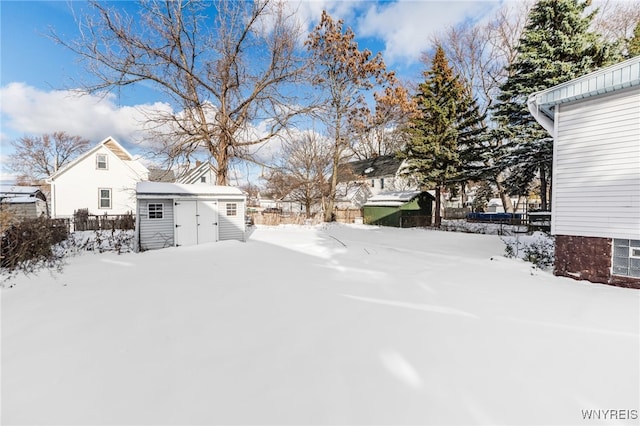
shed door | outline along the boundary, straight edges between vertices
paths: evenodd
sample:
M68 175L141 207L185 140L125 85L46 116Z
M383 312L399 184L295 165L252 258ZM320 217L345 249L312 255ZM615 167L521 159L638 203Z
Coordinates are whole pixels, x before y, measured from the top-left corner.
M174 203L175 209L175 228L176 226L175 238L176 246L183 246L194 245L198 243L197 207L197 201L177 201Z
M175 219L176 229L175 240L177 246L184 246L200 244L218 241L217 201L211 201L181 200L175 202Z
M217 201L198 201L197 205L198 239L198 244L213 242L217 241L218 234Z

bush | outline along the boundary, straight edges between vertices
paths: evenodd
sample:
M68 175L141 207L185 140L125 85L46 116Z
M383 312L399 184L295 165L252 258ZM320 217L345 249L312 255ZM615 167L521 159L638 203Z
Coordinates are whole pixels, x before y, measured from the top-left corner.
M69 238L66 222L41 217L36 219L27 219L9 226L2 235L1 243L0 243L2 254L0 258L0 267L10 272L20 269L26 272L32 272L42 266L55 267L60 268L61 255L53 250L53 246Z
M519 258L532 263L536 266L542 269L546 269L552 266L554 262L555 244L553 237L542 232L535 232L532 236L512 237L506 237L502 239L505 244L505 257L510 258Z

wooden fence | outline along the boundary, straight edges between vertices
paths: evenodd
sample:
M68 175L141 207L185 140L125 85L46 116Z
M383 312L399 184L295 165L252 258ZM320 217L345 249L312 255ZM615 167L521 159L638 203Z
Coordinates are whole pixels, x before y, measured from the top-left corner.
M72 221L73 231L115 230L133 230L135 227L135 216L131 213L120 215L109 215L105 214L101 215L93 215L81 210L74 213L74 216Z

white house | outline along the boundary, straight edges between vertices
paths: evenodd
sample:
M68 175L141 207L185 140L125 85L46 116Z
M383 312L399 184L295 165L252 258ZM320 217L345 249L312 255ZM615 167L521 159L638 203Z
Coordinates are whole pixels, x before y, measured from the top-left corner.
M136 185L137 200L136 223L138 249L143 250L156 249L173 246L186 246L226 240L245 240L245 216L246 196L239 188L204 184L183 184L152 182L141 182Z
M177 183L184 184L190 184L203 183L212 185L216 183L217 178L217 174L215 169L213 165L209 162L198 162L196 163L196 167L190 170L183 176L177 180Z
M135 211L136 204L135 187L137 182L147 180L149 172L147 168L136 159L112 137L108 137L65 167L59 170L49 177L48 181L51 185L51 215L55 218L72 216L75 210L86 208L93 214L122 214Z
M531 95L528 100L529 110L536 119L554 138L552 211L551 231L556 237L555 274L598 282L640 288L640 56Z

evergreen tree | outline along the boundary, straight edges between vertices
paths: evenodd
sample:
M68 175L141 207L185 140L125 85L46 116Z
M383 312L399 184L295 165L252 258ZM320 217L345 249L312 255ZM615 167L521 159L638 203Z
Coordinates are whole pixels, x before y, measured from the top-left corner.
M464 182L471 180L475 181L487 179L491 177L487 172L487 158L490 154L490 147L488 144L488 130L486 124L486 115L481 112L477 100L472 97L470 85L461 83L460 97L457 103L456 117L456 128L458 132L458 138L457 143L460 159L461 167L457 181Z
M461 88L446 58L443 48L438 45L430 69L424 72L425 81L420 84L415 99L420 114L411 121L408 131L410 135L403 156L407 161L408 165L407 172L413 176L424 189L435 188L436 200L434 225L439 228L441 221L441 196L443 189L458 176L460 168L460 159L457 144L458 140L457 119L457 103L461 97Z
M633 35L628 44L628 52L627 54L628 58L634 57L640 55L640 22L638 22L635 27Z
M614 60L613 49L601 40L597 34L589 32L589 27L597 10L585 16L585 10L590 4L590 0L539 0L530 11L527 24L519 42L516 59L507 69L509 77L502 86L493 114L498 126L493 136L503 141L498 156L501 169L511 168L516 180L511 182L512 189L525 192L536 174L540 177L542 208L549 208L547 196L551 175L552 155L552 139L536 122L527 109L527 99L529 95L585 74Z

